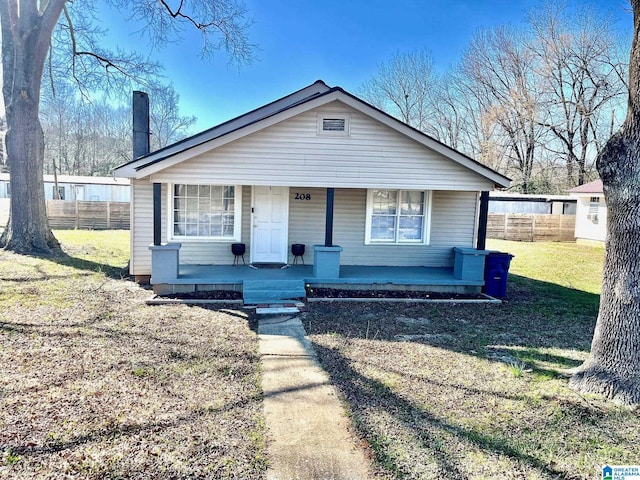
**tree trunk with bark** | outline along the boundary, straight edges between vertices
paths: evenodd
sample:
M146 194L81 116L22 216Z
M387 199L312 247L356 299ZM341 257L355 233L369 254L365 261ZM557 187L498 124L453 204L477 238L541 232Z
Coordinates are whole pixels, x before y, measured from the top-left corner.
M640 103L640 43L640 0L632 0L635 32L632 48L629 77L629 103L627 116L621 130L610 139L598 157L597 167L603 182L608 212L606 250L602 291L599 312L589 357L570 380L570 385L578 391L600 393L615 401L626 404L640 404Z
M0 238L0 246L23 254L45 254L58 253L61 249L48 224L43 185L44 139L39 117L39 102L44 63L49 50L52 32L64 4L64 0L50 0L42 12L37 1L1 0L0 5L0 24L2 28L3 93L7 120L6 147L10 175L11 195L11 211L8 224Z

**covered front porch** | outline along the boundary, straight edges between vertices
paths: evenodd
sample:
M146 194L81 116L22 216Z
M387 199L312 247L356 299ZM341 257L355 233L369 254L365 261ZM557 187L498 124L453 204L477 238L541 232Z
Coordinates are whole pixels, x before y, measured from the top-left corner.
M244 283L251 282L277 283L283 281L300 281L309 286L319 288L405 290L459 293L479 293L485 281L481 278L469 279L456 278L455 268L439 267L400 267L378 266L354 266L346 265L340 266L340 276L325 278L314 276L313 266L306 265L294 265L283 268L265 267L253 268L248 265L231 266L227 265L187 265L181 264L178 276L169 283L154 282L154 291L158 294L185 293L215 290L227 290L242 291Z

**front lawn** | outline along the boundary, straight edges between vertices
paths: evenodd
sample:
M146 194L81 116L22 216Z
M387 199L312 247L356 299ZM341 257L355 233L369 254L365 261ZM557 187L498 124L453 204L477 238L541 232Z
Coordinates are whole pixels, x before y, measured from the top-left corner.
M0 478L179 478L242 479L263 478L266 467L257 339L243 310L179 306L146 306L144 302L152 294L124 277L129 248L129 232L57 231L56 235L70 256L58 259L43 259L0 252Z
M579 365L587 356L597 313L604 250L561 243L520 243L491 241L489 248L514 253L506 302L501 305L383 304L311 304L303 321L322 363L341 393L359 434L371 444L377 459L389 478L431 479L538 478L588 479L600 478L603 464L638 464L640 445L637 440L640 423L638 412L609 403L596 396L582 396L567 388L568 370Z

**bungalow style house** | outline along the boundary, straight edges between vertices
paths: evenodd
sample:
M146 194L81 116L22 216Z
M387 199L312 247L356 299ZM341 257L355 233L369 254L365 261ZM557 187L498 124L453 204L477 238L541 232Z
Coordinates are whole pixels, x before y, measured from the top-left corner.
M576 242L586 244L603 245L606 240L607 226L607 207L603 191L603 183L600 179L579 186L569 190L569 194L573 197L577 199L575 232Z
M148 120L140 119L135 112L148 109L148 99L142 92L134 93L134 160L115 169L115 175L131 178L131 273L138 279L149 278L156 292L179 292L221 288L244 289L246 302L248 285L255 279L276 285L278 279L295 277L302 285L411 286L430 290L477 291L483 286L484 250L475 250L482 203L486 214L489 190L510 185L507 178L379 110L341 88L318 81L294 93L158 151L148 153ZM301 244L305 255L299 259Z

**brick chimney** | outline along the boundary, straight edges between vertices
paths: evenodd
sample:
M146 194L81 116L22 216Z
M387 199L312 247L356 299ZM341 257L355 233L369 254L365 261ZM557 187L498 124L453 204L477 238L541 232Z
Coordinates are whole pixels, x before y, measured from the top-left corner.
M150 139L149 116L149 98L147 93L139 91L133 91L132 103L133 107L133 158L134 160L150 153Z

